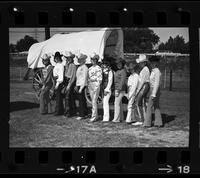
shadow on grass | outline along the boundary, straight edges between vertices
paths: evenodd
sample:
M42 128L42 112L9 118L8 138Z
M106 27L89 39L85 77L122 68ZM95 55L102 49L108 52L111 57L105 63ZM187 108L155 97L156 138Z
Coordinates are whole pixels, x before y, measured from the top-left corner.
M40 107L39 106L39 104L35 103L33 103L25 101L17 101L15 102L11 102L10 105L10 112L22 110L36 108Z
M174 115L169 115L162 113L164 114L161 114L162 119L163 123L163 125L164 125L175 120L176 116ZM155 120L155 114L152 114L152 120Z

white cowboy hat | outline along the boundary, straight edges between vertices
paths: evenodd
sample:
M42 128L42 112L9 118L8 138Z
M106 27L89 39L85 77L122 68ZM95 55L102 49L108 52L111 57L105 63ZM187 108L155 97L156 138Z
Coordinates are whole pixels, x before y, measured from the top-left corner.
M99 56L99 55L94 52L94 53L91 54L93 55L90 55L91 60L96 59L98 60L96 61L98 61L100 57Z
M136 59L136 63L140 63L143 62L148 61L146 56L147 55L141 54L138 56L140 57Z
M50 55L45 53L41 58L44 59L50 59L52 57Z
M63 55L66 57L70 57L74 58L75 57L75 53L74 55L71 51L65 51Z
M87 55L83 54L84 53L79 53L78 56L76 56L78 60L86 60L87 59Z

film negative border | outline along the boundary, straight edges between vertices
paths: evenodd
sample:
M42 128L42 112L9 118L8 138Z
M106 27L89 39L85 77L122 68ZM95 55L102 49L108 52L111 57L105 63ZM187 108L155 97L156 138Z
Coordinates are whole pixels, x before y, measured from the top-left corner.
M93 148L57 148L53 149L47 148L35 149L15 148L8 148L8 141L9 137L8 130L8 126L9 110L0 113L1 122L0 137L1 142L0 151L0 173L28 173L32 172L39 173L77 173L81 174L86 173L175 173L179 174L200 173L199 164L200 157L199 144L199 117L199 105L198 101L199 95L199 85L200 81L198 77L199 73L199 56L198 29L200 26L199 18L200 14L199 8L200 6L199 2L122 2L107 2L72 2L67 3L59 2L49 2L48 5L44 2L20 2L10 3L1 3L0 10L0 23L1 55L2 59L8 59L8 42L9 37L8 32L8 27L87 27L122 26L129 27L131 26L144 27L148 26L153 27L189 27L191 70L191 102L190 125L190 141L188 148ZM9 85L1 85L1 97L8 109L9 108L8 97ZM9 75L9 71L1 70L1 76ZM4 60L4 65L9 66L8 61Z

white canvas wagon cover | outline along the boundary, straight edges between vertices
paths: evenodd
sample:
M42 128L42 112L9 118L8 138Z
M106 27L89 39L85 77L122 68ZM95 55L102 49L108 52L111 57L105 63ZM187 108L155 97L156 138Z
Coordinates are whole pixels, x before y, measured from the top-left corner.
M65 34L56 34L49 39L45 41L33 44L30 48L28 52L27 63L28 61L28 67L33 69L43 67L42 61L41 57L45 54L49 54L53 55L56 51L63 53L66 51L70 51L75 54L78 55L79 53L83 53L87 55L86 63L90 63L90 56L93 52L97 53L100 57L101 61L105 55L110 56L117 58L122 58L124 57L123 50L123 33L121 29L122 28L100 28L96 30L93 30L93 29L85 31L80 32L76 32ZM51 60L52 64L55 65L53 61L53 57L52 55ZM75 63L77 63L77 59L75 59Z

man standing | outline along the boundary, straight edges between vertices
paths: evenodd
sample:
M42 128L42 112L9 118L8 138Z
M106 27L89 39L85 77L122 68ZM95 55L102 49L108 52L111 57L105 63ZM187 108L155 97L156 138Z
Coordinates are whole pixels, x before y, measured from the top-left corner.
M139 85L137 90L136 93L137 96L136 101L139 108L139 111L141 116L138 121L132 124L132 125L136 126L140 125L141 126L143 124L145 115L146 113L143 103L144 100L145 102L148 93L149 91L149 83L150 71L148 66L147 65L147 60L148 62L146 55L142 54L141 54L137 60L136 58L136 61L140 67L141 69L139 76L140 76Z
M54 56L54 61L56 64L53 70L53 75L56 81L55 87L56 101L55 116L59 115L63 115L64 113L63 98L61 92L62 88L63 88L64 72L64 65L62 63L62 54L61 56L60 52L56 52Z
M45 54L42 59L42 61L45 67L42 70L44 80L42 90L41 88L40 99L40 113L43 114L47 114L48 112L52 112L51 109L52 111L50 100L49 94L50 90L53 86L54 81L53 80L53 67L50 62L50 57Z
M85 91L87 84L88 71L88 67L85 64L87 56L81 53L78 57L77 55L78 61L78 63L81 65L77 68L76 75L76 84L75 91L76 91L78 95L79 105L79 117L75 118L78 120L84 119L87 115L88 113L87 108L87 104L85 96Z
M67 62L64 75L65 79L66 90L65 94L66 92L65 100L68 100L65 103L65 114L63 114L67 117L72 117L76 115L76 111L75 96L74 87L75 89L76 69L76 65L74 63L74 59L75 55L70 52L66 52L65 55L66 59L67 57ZM67 104L68 106L68 112L67 109Z
M102 81L102 71L101 67L97 65L97 63L99 59L99 54L98 56L95 52L90 58L91 58L92 66L89 68L88 73L88 87L92 103L92 115L90 121L91 122L93 122L97 120L98 119L98 115L97 100L99 95L100 89L100 85Z
M154 126L158 127L162 127L163 125L160 109L159 104L160 94L160 89L161 73L158 67L158 65L160 58L159 58L156 56L151 56L149 60L151 63L152 71L150 77L150 90L149 94L150 94L147 107L147 111L144 123L144 127L151 127L152 123L152 107L155 112L155 119Z

